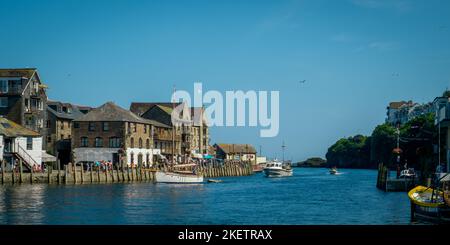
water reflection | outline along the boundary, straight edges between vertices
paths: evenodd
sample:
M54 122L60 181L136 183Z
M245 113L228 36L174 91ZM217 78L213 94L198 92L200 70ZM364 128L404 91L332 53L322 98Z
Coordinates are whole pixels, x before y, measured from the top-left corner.
M326 169L296 169L293 177L276 179L265 178L260 174L248 177L234 177L222 178L224 183L208 183L197 185L158 184L144 183L65 185L32 185L0 186L0 224L409 224L409 202L405 193L385 193L375 188L376 170L346 170L345 174L337 176L327 175Z

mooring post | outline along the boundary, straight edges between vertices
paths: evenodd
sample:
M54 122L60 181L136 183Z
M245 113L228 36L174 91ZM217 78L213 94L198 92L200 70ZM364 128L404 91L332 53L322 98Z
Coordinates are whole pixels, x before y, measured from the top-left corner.
M21 183L22 185L23 181L23 174L22 176L23 172L23 167L22 163L23 164L21 159L19 159L19 183Z
M76 171L77 166L76 165L78 164L74 163L73 164L73 168L72 166L73 170L74 182L75 185L77 182L77 169Z
M68 182L68 165L64 165L64 173L65 171L64 179L64 183L67 184Z
M101 182L100 179L101 181L100 177L101 179L100 174L100 164L97 168L97 176L99 184Z
M2 176L1 181L2 179L2 184L4 184L5 178L4 179L5 171L5 162L4 158L1 162L1 168Z
M58 172L57 174L58 184L61 184L61 174L60 163L60 159L57 159L57 168Z
M108 183L108 173L109 175L108 171L108 167L105 163L105 182Z
M48 181L47 181L50 185L51 183L51 175L50 166L47 164L46 163L47 169L47 175Z
M30 184L33 184L33 167L31 167L30 172Z
M80 179L81 183L84 183L84 166L83 162L80 163L81 169L81 177L80 175L81 181Z
M93 181L93 172L92 163L89 163L90 168L89 166L90 174L90 180L92 184Z

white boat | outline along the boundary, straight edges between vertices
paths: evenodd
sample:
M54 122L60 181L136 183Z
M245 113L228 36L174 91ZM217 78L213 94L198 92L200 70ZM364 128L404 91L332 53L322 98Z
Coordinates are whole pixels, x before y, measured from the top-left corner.
M416 174L414 170L414 168L410 168L408 169L402 170L400 174L399 178L413 178L417 175Z
M336 167L334 167L330 169L329 172L331 175L335 175L338 174L338 171Z
M179 171L175 172L169 172L157 171L155 174L155 181L158 183L185 183L189 184L194 183L203 183L204 179L203 180L203 176L194 174L195 173L189 172L183 172Z
M283 164L282 162L276 161L272 161L274 162L267 163L263 171L267 177L284 177L291 176L293 175L293 171L290 165Z

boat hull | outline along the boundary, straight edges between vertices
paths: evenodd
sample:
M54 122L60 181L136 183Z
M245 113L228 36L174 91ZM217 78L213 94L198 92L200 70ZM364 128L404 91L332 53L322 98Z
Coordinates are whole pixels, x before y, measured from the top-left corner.
M270 169L266 168L265 170L264 168L264 174L268 177L286 177L291 176L293 175L293 171L291 168L290 170L284 169Z
M188 184L203 183L204 181L203 176L176 173L168 172L157 171L155 174L155 181L158 183L175 183Z

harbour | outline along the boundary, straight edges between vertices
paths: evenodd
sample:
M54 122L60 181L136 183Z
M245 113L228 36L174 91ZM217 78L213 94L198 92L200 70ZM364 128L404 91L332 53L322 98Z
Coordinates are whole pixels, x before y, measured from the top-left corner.
M54 184L14 185L8 184L0 186L0 224L176 224L190 225L201 224L286 224L410 224L410 206L406 193L394 192L386 192L375 189L377 170L342 169L340 175L330 175L326 168L296 168L293 176L286 178L267 178L261 173L240 177L220 177L221 183L187 184L157 184L142 182L58 185Z

